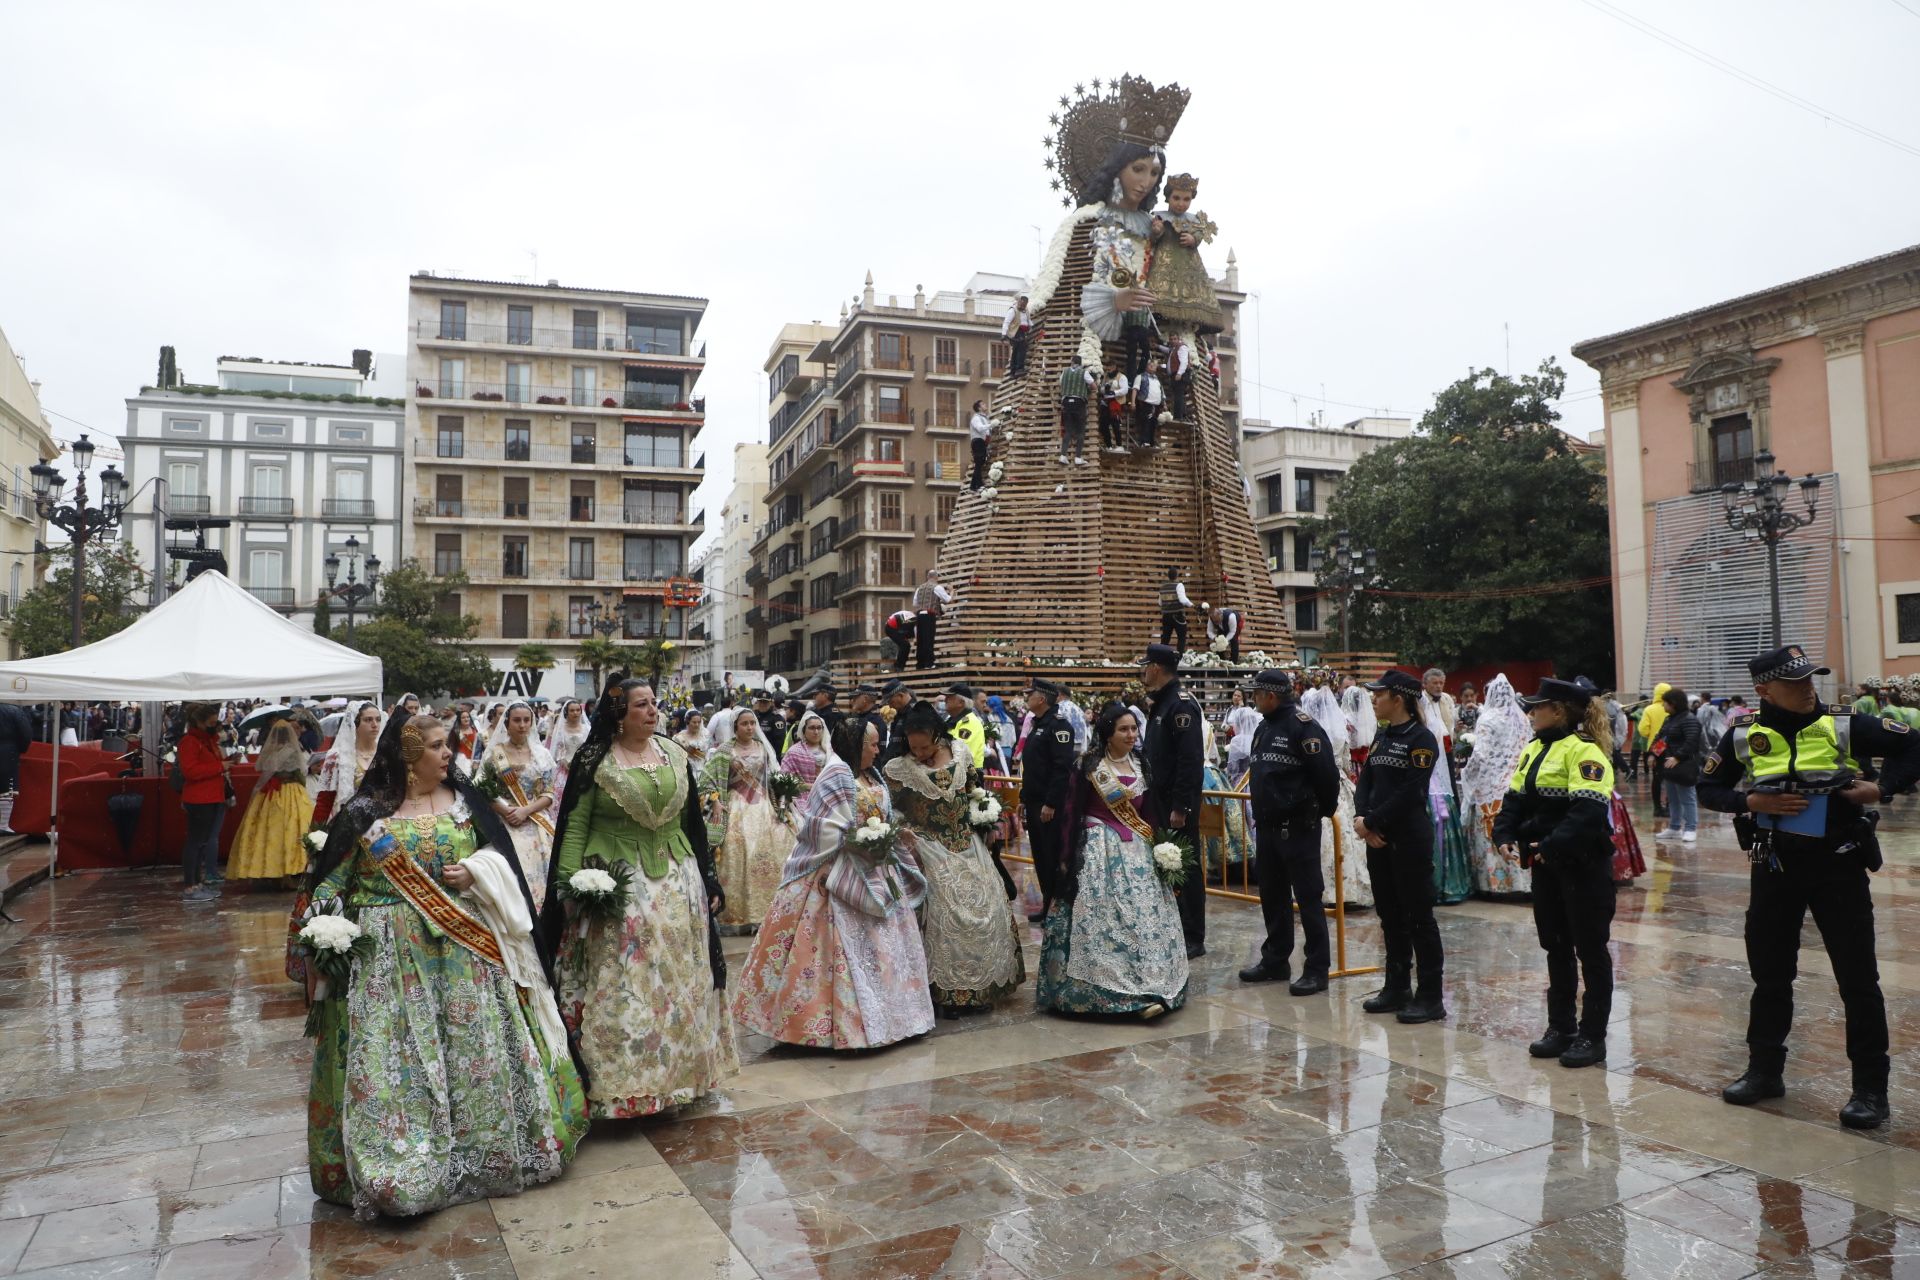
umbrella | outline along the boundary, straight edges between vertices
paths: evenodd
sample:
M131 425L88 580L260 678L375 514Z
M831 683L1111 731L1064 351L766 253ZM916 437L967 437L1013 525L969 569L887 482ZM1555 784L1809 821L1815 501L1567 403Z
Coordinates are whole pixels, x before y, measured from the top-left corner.
M344 709L348 704L348 699L344 697L333 697L320 704L323 709L330 711L336 711Z
M272 722L294 715L295 708L285 705L270 705L256 709L241 720L237 727L238 732L243 735L250 730L265 730Z

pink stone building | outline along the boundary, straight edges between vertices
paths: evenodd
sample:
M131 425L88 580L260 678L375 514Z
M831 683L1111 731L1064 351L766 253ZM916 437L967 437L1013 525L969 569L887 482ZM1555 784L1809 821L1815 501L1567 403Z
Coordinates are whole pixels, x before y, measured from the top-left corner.
M1770 612L1766 548L1727 525L1722 485L1754 479L1756 456L1769 452L1796 483L1787 494L1789 510L1806 510L1803 477L1817 477L1813 523L1780 543L1783 642L1804 644L1834 669L1828 692L1883 673L1920 673L1920 245L1575 345L1573 354L1599 371L1605 398L1619 688L1643 693L1662 680L1718 695L1749 690L1744 661L1768 643Z

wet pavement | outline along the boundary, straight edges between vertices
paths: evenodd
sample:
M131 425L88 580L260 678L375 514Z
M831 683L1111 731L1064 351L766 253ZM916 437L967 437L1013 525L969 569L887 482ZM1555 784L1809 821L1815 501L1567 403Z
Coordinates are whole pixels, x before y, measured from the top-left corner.
M830 1055L742 1037L743 1072L721 1096L663 1119L596 1126L566 1178L533 1192L406 1221L361 1224L313 1198L306 1182L304 1008L281 969L288 894L228 895L211 907L183 908L168 876L77 876L38 886L9 905L21 925L0 925L0 1275L79 1277L755 1277L782 1280L1296 1277L1879 1277L1920 1276L1920 960L1900 940L1920 936L1920 809L1906 799L1889 811L1886 870L1873 879L1893 1051L1893 1125L1873 1135L1841 1131L1834 1118L1849 1085L1839 1002L1810 921L1802 956L1787 1097L1746 1111L1725 1106L1716 1091L1744 1067L1746 865L1727 828L1709 819L1697 846L1646 847L1650 872L1621 893L1614 931L1618 982L1606 1068L1572 1072L1528 1058L1524 1045L1542 1030L1543 963L1526 906L1475 902L1439 910L1448 955L1447 1023L1409 1028L1358 1010L1377 978L1337 979L1328 995L1299 999L1234 978L1259 939L1255 908L1212 901L1210 947L1186 1009L1152 1022L1067 1020L1033 1013L1030 988L991 1016L944 1023L927 1039L871 1053ZM1377 957L1377 929L1364 913L1348 929L1353 961Z

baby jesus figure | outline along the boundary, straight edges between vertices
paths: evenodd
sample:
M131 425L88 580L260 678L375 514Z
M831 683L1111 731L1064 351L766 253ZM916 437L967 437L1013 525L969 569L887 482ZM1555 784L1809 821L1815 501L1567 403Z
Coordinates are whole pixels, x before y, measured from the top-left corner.
M1190 211L1197 192L1197 179L1183 172L1167 179L1165 190L1167 210L1151 218L1152 257L1146 284L1156 299L1154 310L1172 329L1208 334L1221 332L1226 326L1213 283L1201 259L1198 245L1215 240L1219 227L1202 211Z

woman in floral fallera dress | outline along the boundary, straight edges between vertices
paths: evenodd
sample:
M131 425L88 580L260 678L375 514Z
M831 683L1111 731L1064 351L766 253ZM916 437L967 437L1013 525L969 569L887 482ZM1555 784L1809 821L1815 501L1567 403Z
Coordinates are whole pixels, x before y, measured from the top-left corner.
M1149 1017L1183 1006L1188 994L1189 966L1175 894L1158 879L1153 862L1153 831L1133 807L1147 789L1144 764L1134 753L1140 732L1134 713L1116 701L1103 710L1093 726L1092 743L1070 785L1068 805L1073 839L1056 897L1047 914L1036 993L1036 1007L1067 1013L1136 1014Z
M750 935L761 923L781 881L784 864L793 842L793 828L776 814L768 782L777 758L752 711L737 710L715 717L716 745L698 777L707 804L708 835L728 904L717 919L723 934Z
M317 973L308 979L316 1032L309 1111L309 1160L313 1192L366 1218L419 1214L466 1201L511 1194L561 1175L587 1127L586 1102L531 929L531 899L503 830L477 792L451 773L447 731L435 719L395 712L358 793L334 818L309 882L313 914L347 914L373 943L372 955L353 961L345 992L329 992Z
M878 863L849 838L852 831L873 818L892 821L888 792L871 769L878 753L878 729L866 720L848 716L832 736L834 753L796 808L801 827L783 882L741 973L735 998L735 1018L742 1026L784 1043L836 1049L874 1048L928 1032L935 1025L925 959L914 911L924 898L927 885L910 851L900 847Z
M726 969L710 919L726 900L710 860L694 779L684 750L657 729L660 715L650 683L625 679L602 696L587 740L574 758L561 814L541 930L553 945L560 1008L586 1071L591 1114L598 1120L641 1117L706 1096L739 1066L725 1004ZM610 923L574 908L559 892L588 857L633 868L624 919Z
M986 1010L1025 981L1025 972L1017 925L999 875L981 838L968 826L966 814L974 770L965 744L950 739L942 716L924 700L909 707L893 730L905 736L907 750L883 767L902 835L929 884L922 920L932 1000L947 1017Z
M491 805L505 823L533 896L536 913L543 905L554 836L553 813L559 798L554 786L558 767L551 753L538 741L533 732L534 716L531 706L523 701L510 704L484 753L474 778L482 792L496 797Z

